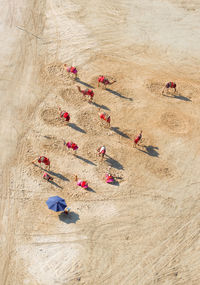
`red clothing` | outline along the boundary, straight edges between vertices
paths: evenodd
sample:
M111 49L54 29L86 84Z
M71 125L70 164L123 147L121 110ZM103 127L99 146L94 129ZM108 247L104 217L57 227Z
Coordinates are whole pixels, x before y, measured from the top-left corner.
M137 144L139 142L142 136L141 134L134 140L135 144Z
M43 156L40 156L38 160L39 163L44 163L46 165L50 165L50 163L49 159Z
M68 112L62 111L60 114L61 119L62 117L66 119L66 121L69 121L70 120L70 116Z
M94 92L90 89L87 90L87 95L91 96L92 98L94 96Z
M43 178L49 181L49 180L53 180L53 178L45 172L43 176Z
M99 82L103 83L105 78L104 76L100 76L98 79Z

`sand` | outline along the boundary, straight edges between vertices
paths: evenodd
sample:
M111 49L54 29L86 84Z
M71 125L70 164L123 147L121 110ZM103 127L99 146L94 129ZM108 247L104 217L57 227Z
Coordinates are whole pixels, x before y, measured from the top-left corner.
M199 77L200 21L200 1L185 1L171 0L161 1L101 0L39 1L29 0L7 1L1 0L1 45L0 86L1 180L0 273L2 285L55 285L75 284L166 285L196 285L200 283L199 197L200 151L199 146L200 82ZM63 197L71 208L69 216L50 211L44 202L54 194ZM45 155L51 159L51 174L54 178L54 184L42 180L43 170L30 162L40 155ZM77 91L77 84L83 88L88 84L94 88L94 102L90 105ZM106 90L97 87L97 78L100 73L118 81ZM79 71L79 81L73 81L63 68L64 63L75 65ZM62 145L63 139L75 141L80 146L76 157ZM177 82L177 95L171 92L161 95L162 86L169 81ZM111 115L111 129L99 121L99 108ZM69 125L60 120L58 114L59 105L71 114L71 120ZM73 180L76 173L80 179L87 179L90 187L89 191L80 189ZM110 166L112 174L118 177L116 185L106 184L103 178ZM96 154L96 149L103 144L107 146L107 155L102 163ZM133 139L143 129L143 141L138 148L133 148Z

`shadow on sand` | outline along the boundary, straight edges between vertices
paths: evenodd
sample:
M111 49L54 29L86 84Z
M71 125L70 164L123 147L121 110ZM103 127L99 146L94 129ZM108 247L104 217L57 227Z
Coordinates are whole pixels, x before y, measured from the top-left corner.
M109 112L110 109L104 105L100 105L94 102L91 102L91 104L92 104L98 108L105 109L103 110L108 110Z
M82 133L86 133L86 131L79 127L74 123L70 123L67 125L77 131L81 132Z
M159 157L159 154L157 150L160 148L149 145L149 146L144 145L140 145L146 150L143 150L138 148L136 149L147 154L153 157Z
M107 155L106 154L107 159L106 157L106 161L110 166L119 170L123 170L124 168L122 164L121 164L116 160Z
M76 78L75 81L87 87L92 88L94 89L95 87L87 83L82 81L78 78Z
M60 221L61 221L68 224L75 223L79 220L80 220L79 216L80 215L72 211L67 214L63 212L60 214L59 213L59 217Z
M88 187L88 188L84 190L95 193L97 192L90 187Z
M96 165L96 164L89 160L78 155L75 155L77 158L91 165L97 166Z
M182 95L178 93L170 95L166 94L161 94L164 96L169 98L173 98L185 101L191 102L193 101L189 98Z
M104 89L106 90L112 94L113 94L123 99L130 100L128 101L133 101L133 99L128 97L126 97L115 91L108 88Z
M110 129L121 136L125 138L129 138L127 139L131 138L126 134L124 132L120 131L119 127L111 127Z
M52 181L46 181L53 185L57 187L58 188L63 189L63 187L59 186L56 182Z
M64 181L69 181L69 179L61 174L60 173L56 173L56 172L49 170L44 169L46 168L41 167L38 165L34 163L35 166L46 172L51 175L56 177ZM55 181L54 183L56 184Z

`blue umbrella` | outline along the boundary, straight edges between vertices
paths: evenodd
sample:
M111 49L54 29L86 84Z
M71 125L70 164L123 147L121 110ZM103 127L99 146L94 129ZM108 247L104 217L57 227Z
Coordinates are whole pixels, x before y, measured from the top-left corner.
M49 209L50 209L56 212L63 211L64 211L64 210L67 206L67 205L64 199L58 196L53 196L49 198L46 202L47 205Z

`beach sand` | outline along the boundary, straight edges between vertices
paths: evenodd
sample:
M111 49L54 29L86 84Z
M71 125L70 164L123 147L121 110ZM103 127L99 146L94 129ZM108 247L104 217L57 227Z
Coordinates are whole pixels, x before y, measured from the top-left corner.
M63 285L67 284L104 285L151 285L196 285L200 284L199 237L200 204L199 199L200 150L199 146L200 82L199 77L200 51L200 5L199 1L160 0L152 1L111 0L107 1L91 0L64 1L52 0L41 1L31 0L7 1L1 0L1 28L0 103L1 163L0 254L1 258L0 273L2 285ZM48 197L57 195L63 197L71 209L69 216L50 211L45 203ZM52 184L42 179L44 171L30 162L41 154L49 157L51 162L51 175L55 178ZM77 86L94 88L94 102L90 104L77 92ZM106 90L97 87L97 78L101 73L117 81ZM79 72L77 81L72 80L63 67L64 63L76 66ZM63 145L63 139L77 142L79 149L75 157ZM177 82L177 95L171 92L161 95L162 87L169 81ZM99 108L111 115L111 128L106 127L99 119ZM82 179L87 179L90 189L86 191L75 185L74 178L75 173ZM103 178L110 166L112 174L118 177L116 185L106 184ZM71 120L69 125L59 119L58 106L70 113ZM96 149L102 145L106 146L108 154L102 163L96 155ZM139 147L133 149L133 139L143 129L143 141Z

